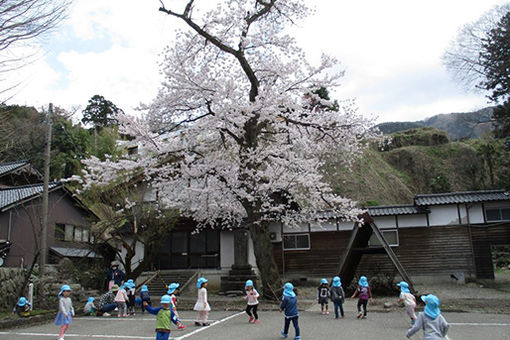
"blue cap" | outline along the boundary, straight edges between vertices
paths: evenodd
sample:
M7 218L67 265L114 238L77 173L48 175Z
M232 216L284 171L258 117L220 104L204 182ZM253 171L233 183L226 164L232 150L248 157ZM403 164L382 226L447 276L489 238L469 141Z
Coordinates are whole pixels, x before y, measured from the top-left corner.
M405 293L410 293L409 286L407 282L403 281L402 281L396 285L400 287L402 292Z
M180 285L179 283L171 283L168 288L168 289L167 293L169 294L173 294L175 291Z
M361 276L358 282L358 285L362 287L367 287L369 286L367 278L365 276Z
M147 285L142 285L141 290L141 292L148 292L148 288Z
M440 308L439 310L440 301L437 296L433 295L434 294L431 294L427 295L421 296L422 301L426 304L424 311L425 314L433 319L436 319L440 314Z
M339 276L335 276L332 281L332 286L335 287L340 287L342 286L340 277Z
M287 282L283 287L284 291L283 290L283 295L289 297L295 297L296 295L294 291L294 287L292 283L291 282Z
M93 297L89 297L87 301L87 303L90 303L94 301L96 299Z
M245 284L245 288L248 287L253 287L254 285L252 280L247 280Z
M322 278L321 281L321 285L324 284L328 284L328 280L326 278Z
M71 291L71 289L69 285L62 285L59 293L58 296L61 297L63 292L66 291Z
M29 301L24 297L20 297L17 303L17 306L22 307L26 305Z
M208 282L208 280L204 277L200 277L197 281L197 287L199 290L202 286L202 284Z
M160 302L163 304L170 304L172 300L170 295L163 295Z

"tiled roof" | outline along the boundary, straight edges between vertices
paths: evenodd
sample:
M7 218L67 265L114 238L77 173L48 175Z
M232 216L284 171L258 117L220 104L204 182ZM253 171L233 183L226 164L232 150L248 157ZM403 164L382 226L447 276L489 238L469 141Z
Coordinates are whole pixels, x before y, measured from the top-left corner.
M420 206L447 204L467 203L476 202L498 201L505 200L510 200L510 193L503 190L486 190L484 191L479 191L457 192L438 194L426 194L416 195L414 199L415 205Z
M370 216L382 216L399 215L423 214L427 212L419 207L414 206L410 205L400 205L398 206L380 206L368 207L368 211Z
M17 169L25 166L29 164L29 162L25 160L21 161L20 161L5 163L1 163L0 166L0 177L13 171Z
M50 249L56 253L62 256L67 257L77 257L98 258L102 258L102 256L89 249L79 248L56 247L51 247Z
M0 189L0 211L7 207L11 205L32 197L42 193L43 191L43 183L38 184L8 188L4 189ZM60 183L54 182L49 184L49 190L63 185Z

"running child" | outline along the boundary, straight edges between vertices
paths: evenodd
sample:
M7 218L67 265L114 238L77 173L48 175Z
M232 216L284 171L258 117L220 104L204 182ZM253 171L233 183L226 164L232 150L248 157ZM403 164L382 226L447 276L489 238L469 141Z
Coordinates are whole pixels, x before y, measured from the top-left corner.
M207 288L206 290L208 280L204 277L200 277L197 281L198 294L196 303L193 309L198 312L197 318L195 322L195 326L209 326L208 319L208 314L211 309L208 303L207 298Z
M365 319L367 316L367 305L369 301L371 302L373 301L371 291L368 282L367 278L365 276L361 276L358 283L358 287L355 291L351 298L355 298L359 294L359 299L357 304L357 308L358 312L357 319L361 318ZM363 312L361 311L361 307L363 307Z
M177 308L177 299L176 295L178 291L178 287L181 285L178 283L171 283L168 287L168 289L167 294L171 296L172 300L172 309L177 318L179 318L179 315L176 308Z
M410 318L411 320L411 327L415 322L417 318L415 312L416 304L416 300L413 294L412 295L409 289L408 283L404 281L402 281L396 285L401 288L401 292L399 298L396 303L401 303L403 302L406 308L406 312Z
M345 295L344 291L342 287L341 280L339 276L335 276L332 281L332 286L330 289L330 293L331 299L334 305L335 317L335 319L339 319L339 315L338 311L340 308L340 314L342 318L344 318L344 314L343 303L345 299Z
M300 340L300 330L298 322L299 317L297 303L297 297L294 291L294 287L291 282L287 282L284 286L283 297L282 302L280 306L280 312L284 312L285 317L284 322L284 328L281 332L282 337L287 339L290 322L292 321L295 331L295 340Z
M181 325L183 329L184 328L171 309L171 297L168 295L163 295L160 300L161 304L161 307L157 308L152 307L145 301L142 302L144 308L150 313L156 316L156 340L168 340L171 332L170 325L170 321L177 325Z
M71 299L70 297L71 289L69 285L62 285L60 291L58 295L59 299L59 309L55 321L55 325L61 326L59 333L59 338L56 340L64 340L64 334L67 330L69 326L72 322L72 318L75 314Z
M320 285L317 290L317 298L318 302L321 306L321 314L326 315L324 314L329 314L328 308L328 304L330 295L330 290L328 284L328 280L324 278L321 281Z
M427 295L421 296L422 301L426 304L425 307L424 312L420 312L415 323L407 332L407 338L409 338L421 329L422 329L424 335L423 340L435 340L444 339L446 336L450 326L443 316L442 316L439 308L440 300L434 295L431 294Z
M258 300L259 294L254 287L252 280L247 280L245 284L245 291L246 295L243 299L247 300L247 305L246 312L249 316L248 322L251 323L257 324L259 323L257 310L259 302Z

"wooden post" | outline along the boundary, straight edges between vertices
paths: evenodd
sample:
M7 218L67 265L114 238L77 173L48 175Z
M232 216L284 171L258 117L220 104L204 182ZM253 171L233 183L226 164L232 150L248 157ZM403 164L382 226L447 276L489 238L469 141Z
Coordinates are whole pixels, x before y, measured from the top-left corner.
M53 112L53 104L50 102L46 120L46 135L44 159L44 176L42 200L41 226L40 247L39 270L41 274L44 274L45 266L47 264L48 250L47 242L49 205L49 186L50 164L51 138L52 131L51 122L51 116Z

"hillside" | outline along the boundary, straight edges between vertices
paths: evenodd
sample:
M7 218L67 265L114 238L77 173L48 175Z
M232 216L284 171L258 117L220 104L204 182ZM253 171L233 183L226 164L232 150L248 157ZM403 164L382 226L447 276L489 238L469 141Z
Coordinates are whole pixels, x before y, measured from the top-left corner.
M473 140L451 141L445 132L430 127L409 130L393 134L393 142L383 147L371 147L359 158L350 171L345 170L338 162L331 161L326 167L327 177L334 187L335 192L358 201L363 205L377 205L410 204L415 194L459 191L480 190L494 188L503 188L510 189L510 152L503 147L503 141L493 140L488 142ZM494 169L493 174L495 183L491 184L486 154L485 150L490 150ZM485 144L485 149L481 146Z
M460 113L439 114L423 120L414 122L390 122L382 123L376 126L385 134L390 134L414 128L423 127L434 127L440 130L446 131L450 139L455 140L459 140L469 138L478 138L482 137L492 130L491 118L493 107L488 107L477 111Z

